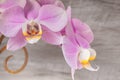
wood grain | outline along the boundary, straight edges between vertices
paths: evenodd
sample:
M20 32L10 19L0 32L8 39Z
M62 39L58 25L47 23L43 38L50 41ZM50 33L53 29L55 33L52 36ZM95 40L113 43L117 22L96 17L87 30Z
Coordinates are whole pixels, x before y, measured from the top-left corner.
M97 58L95 61L96 64L100 66L100 70L97 72L92 72L85 70L76 71L75 80L120 80L120 0L63 0L66 6L69 5L73 6L72 7L72 13L73 17L81 19L81 21L82 21L88 24L92 29L95 35L95 39L93 43L91 44L93 48L95 48L97 52ZM0 56L0 80L26 80L72 80L70 74L70 69L66 63L63 57L62 52L60 48L56 46L49 45L41 41L37 44L33 45L28 45L27 47L29 51L29 57L30 55L29 62L29 63L25 70L21 73L16 75L12 75L5 72L3 66L3 62L6 57L11 54L14 54L16 57L10 61L9 66L13 66L10 68L14 69L18 68L23 63L24 55L21 50L17 52L13 52L5 51L3 55L2 53ZM2 45L6 44L6 42L5 40L2 44Z

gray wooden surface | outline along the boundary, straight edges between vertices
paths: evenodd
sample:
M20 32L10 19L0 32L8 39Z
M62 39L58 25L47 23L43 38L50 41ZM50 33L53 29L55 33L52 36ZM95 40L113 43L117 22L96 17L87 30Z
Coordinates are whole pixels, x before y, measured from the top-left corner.
M71 4L72 6L72 11L73 17L77 17L88 24L89 25L90 25L95 35L95 39L93 43L92 42L92 47L96 49L97 53L97 58L95 61L96 64L100 66L100 70L97 72L91 72L84 69L79 71L76 71L75 78L75 80L120 80L120 0L70 0L63 0L63 2L67 5ZM0 56L0 80L72 80L70 74L70 69L66 63L63 57L62 52L60 48L56 46L49 45L41 41L37 44L33 45L28 45L27 47L29 51L29 61L28 65L24 71L19 74L15 75L8 74L8 73L4 71L3 64L4 59L9 55L12 54L16 55L14 56L16 57L10 60L9 66L13 66L10 68L14 69L18 68L23 62L24 56L21 50L17 52L13 52L6 51L2 54ZM3 45L7 43L4 40Z

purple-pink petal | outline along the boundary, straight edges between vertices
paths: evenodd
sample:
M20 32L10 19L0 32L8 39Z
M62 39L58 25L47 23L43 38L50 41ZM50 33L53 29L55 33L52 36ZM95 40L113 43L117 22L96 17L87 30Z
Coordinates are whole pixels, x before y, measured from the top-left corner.
M72 37L75 38L75 32L74 31L71 23L67 23L69 24L65 27L65 30L66 34L64 34L68 37Z
M18 5L22 7L24 7L26 2L26 0L3 0L0 4L0 11L3 10L7 9L14 6Z
M16 35L17 32L21 29L22 25L21 25L25 20L26 22L25 16L24 18L24 13L22 8L18 6L13 6L15 7L12 7L8 9L1 14L0 21L0 26L1 24L0 31L1 33L8 37L12 37Z
M65 8L64 3L63 5L62 1L58 0L37 0L38 2L41 6L45 5L49 5L50 4L55 5L60 7Z
M77 43L78 41L79 46L83 47L84 48L89 48L90 46L87 40L82 37L81 35L77 34L75 35L76 39Z
M64 57L69 66L73 69L77 69L78 66L77 65L78 58L77 60L78 56L79 48L79 46L74 44L69 38L65 37L64 36L63 42L62 49Z
M66 34L64 34L68 37L72 37L75 38L75 34L74 29L72 24L71 15L71 7L70 6L68 7L66 13L67 11L68 22L67 27L66 25L65 30Z
M24 15L24 11L22 7L18 6L13 6L15 7L12 7L4 11L1 15L2 16L1 19L5 21L7 21L6 23L6 25L8 21L10 23L21 23L25 22L26 19Z
M6 9L10 7L11 7L16 4L16 0L3 0L0 4L0 9Z
M45 26L51 30L55 32L57 32L61 30L66 26L67 22L67 15L64 9L61 8L53 5L44 5L46 6L42 6L40 10L39 19L41 24Z
M71 24L71 13L72 15L71 11L71 7L70 6L68 7L66 13L67 11L68 20Z
M42 36L42 40L50 44L55 45L60 45L62 42L62 38L63 38L60 32L54 32L44 27Z
M57 0L37 0L41 6L49 4L55 4L53 3Z
M17 32L21 29L21 26L17 26L17 24L0 24L3 26L0 26L0 32L7 37L12 37L16 36ZM1 23L1 22L0 21L0 23ZM14 28L14 29L13 30L13 28Z
M38 17L39 13L40 6L38 2L35 0L26 0L26 4L24 9L25 15L27 19L34 19Z
M20 49L26 45L27 43L24 36L23 37L22 30L20 30L15 37L11 37L8 41L7 45L7 49L10 50L14 51Z
M72 22L75 29L76 34L78 34L85 39L90 43L94 40L94 36L92 31L89 26L82 22L78 19L72 19Z

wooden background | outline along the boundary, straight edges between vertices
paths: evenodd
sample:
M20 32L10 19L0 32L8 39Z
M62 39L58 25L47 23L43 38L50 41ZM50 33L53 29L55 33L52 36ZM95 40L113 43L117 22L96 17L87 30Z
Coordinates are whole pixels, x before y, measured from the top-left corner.
M64 5L72 5L72 13L73 17L77 17L88 24L89 25L90 25L95 35L95 39L93 43L91 44L93 48L95 48L97 52L97 58L94 63L95 63L100 66L100 70L97 72L92 72L85 70L86 69L76 71L75 78L75 80L120 80L120 0L64 0L62 1L66 4ZM15 56L15 58L11 59L10 63L9 61L9 66L11 66L11 69L15 69L17 68L23 63L24 57L23 58L24 55L21 50L17 52L13 52L6 51L2 54L0 56L0 80L72 80L70 74L70 69L68 65L66 63L63 57L62 52L60 48L56 46L49 45L41 41L37 44L33 45L28 45L27 47L29 51L29 61L28 65L24 71L19 74L15 75L8 74L8 73L4 71L3 64L5 58L9 55L14 54ZM2 44L2 45L6 44L6 42L5 40Z

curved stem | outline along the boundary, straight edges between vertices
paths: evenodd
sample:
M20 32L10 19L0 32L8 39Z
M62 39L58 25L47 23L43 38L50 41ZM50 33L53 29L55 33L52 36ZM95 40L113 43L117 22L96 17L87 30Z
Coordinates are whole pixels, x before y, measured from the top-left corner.
M3 46L1 50L0 48L0 54L6 50L6 44L4 47Z
M0 40L0 45L5 37L4 35L1 35Z
M16 70L12 70L8 68L8 63L9 59L13 57L13 55L8 56L5 61L4 65L5 69L8 73L15 74L19 73L20 72L25 69L26 65L27 67L28 59L28 53L26 48L24 46L23 48L25 55L25 59L24 63L20 69Z

